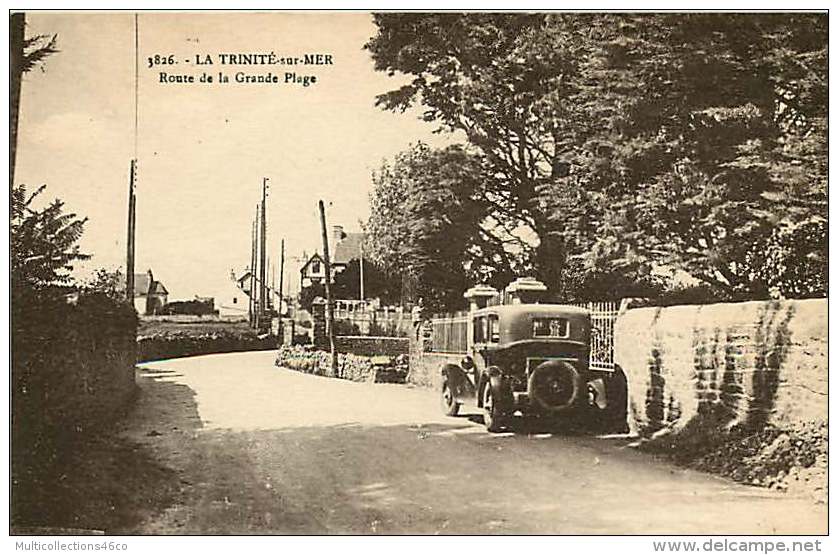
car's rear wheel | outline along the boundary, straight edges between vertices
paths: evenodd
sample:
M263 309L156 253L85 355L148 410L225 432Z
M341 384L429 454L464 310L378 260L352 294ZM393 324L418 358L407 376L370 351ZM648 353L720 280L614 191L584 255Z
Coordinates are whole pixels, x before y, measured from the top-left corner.
M441 394L441 403L445 416L456 416L459 411L459 404L456 400L447 378L443 379Z
M482 394L482 405L484 413L484 421L487 431L494 433L500 431L503 427L505 416L502 412L492 391L491 384L487 382L484 386Z
M576 407L583 384L579 373L570 363L563 361L549 361L537 366L530 375L528 382L528 391L531 398L544 410L553 415L564 413L570 411Z

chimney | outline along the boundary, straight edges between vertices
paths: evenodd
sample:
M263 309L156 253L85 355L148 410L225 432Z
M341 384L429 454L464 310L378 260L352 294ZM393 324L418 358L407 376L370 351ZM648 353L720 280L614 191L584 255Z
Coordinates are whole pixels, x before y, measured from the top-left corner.
M343 226L339 225L332 225L332 237L333 245L337 245L343 240L344 236Z

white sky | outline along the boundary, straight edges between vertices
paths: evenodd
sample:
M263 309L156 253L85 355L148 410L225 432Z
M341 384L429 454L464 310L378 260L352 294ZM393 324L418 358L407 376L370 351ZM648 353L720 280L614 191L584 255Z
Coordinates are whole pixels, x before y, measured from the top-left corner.
M264 176L270 178L271 194L268 200L268 247L277 261L280 236L286 239L286 280L298 284L298 265L291 257L319 246L318 198L333 203L328 210L329 225L341 224L351 231L367 216L371 171L417 139L439 145L444 140L414 114L388 113L374 106L374 96L396 87L401 81L373 71L372 59L361 47L376 31L368 13L232 14L160 13L140 15L139 152L136 271L151 268L176 300L221 291L232 267L239 270L249 263L251 222ZM94 258L79 269L80 276L96 268L124 266L128 171L133 152L134 15L41 13L27 15L27 34L58 34L59 53L49 57L43 67L24 75L16 181L33 187L46 182L45 199L62 198L68 210L90 218L81 245ZM180 59L207 52L217 60L208 71L233 73L238 68L218 65L218 52L272 52L280 56L323 52L334 56L334 66L286 68L274 65L274 72L316 73L319 83L306 88L290 85L165 85L157 82L160 68L148 69L146 59L153 54L174 54ZM200 70L180 64L173 71L200 75ZM253 72L266 72L265 67L244 68Z

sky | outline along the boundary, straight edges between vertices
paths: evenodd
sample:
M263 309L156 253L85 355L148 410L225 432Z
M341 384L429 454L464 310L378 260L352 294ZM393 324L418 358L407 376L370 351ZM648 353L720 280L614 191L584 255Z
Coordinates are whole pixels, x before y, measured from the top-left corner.
M451 139L434 133L435 125L419 120L419 110L393 114L374 106L375 96L401 85L406 78L374 71L372 59L362 47L376 30L369 13L141 13L138 18L139 56L137 157L138 161L136 272L150 268L170 292L170 301L226 290L231 268L240 272L250 261L251 225L264 176L269 178L267 251L276 263L281 238L286 239L286 284L299 285L299 255L318 249L320 242L318 199L326 201L328 222L354 232L367 217L372 171L417 140L440 146ZM67 210L89 218L80 246L92 259L77 266L76 275L83 279L95 269L125 267L129 162L134 156L134 16L124 12L95 14L39 13L27 15L27 35L57 34L59 52L23 78L16 182L32 187L48 184L42 200L63 199ZM296 72L316 76L318 82L307 87L291 84L159 83L159 73L217 76L220 70L232 77L241 70L253 74ZM333 66L221 66L219 53L272 53L286 58L311 53L332 54ZM148 67L149 56L173 54L178 65ZM215 60L212 66L195 66L194 57L208 54Z

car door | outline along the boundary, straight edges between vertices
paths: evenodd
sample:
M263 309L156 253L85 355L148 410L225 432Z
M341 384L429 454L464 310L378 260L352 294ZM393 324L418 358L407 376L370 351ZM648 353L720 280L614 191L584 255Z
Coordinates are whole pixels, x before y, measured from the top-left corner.
M471 356L475 364L474 382L475 387L479 386L480 377L488 367L494 364L492 360L492 354L497 348L499 341L499 320L497 314L486 314L474 318L474 341L472 349Z

